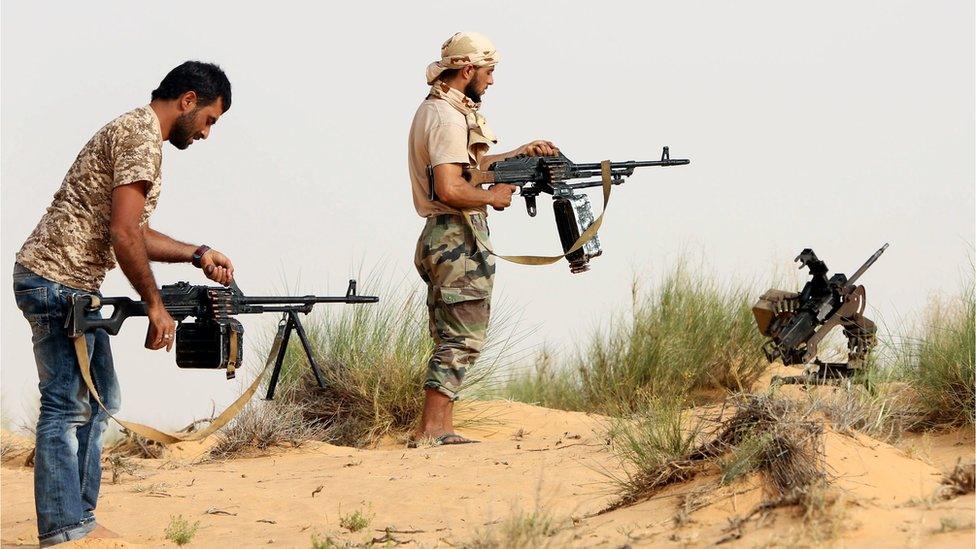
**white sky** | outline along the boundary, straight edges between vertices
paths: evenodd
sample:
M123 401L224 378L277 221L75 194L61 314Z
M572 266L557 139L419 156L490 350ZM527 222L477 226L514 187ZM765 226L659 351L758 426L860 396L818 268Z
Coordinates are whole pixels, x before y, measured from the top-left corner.
M37 222L78 151L99 126L143 103L168 70L187 59L214 61L225 67L234 87L233 107L204 141L183 152L165 145L162 200L151 224L176 238L213 245L233 258L242 288L252 294L279 293L286 283L301 293L342 292L349 276L383 263L387 280L417 280L411 260L422 221L413 211L406 168L406 137L413 112L425 95L424 67L438 56L440 44L457 30L477 30L491 37L504 57L482 109L507 150L534 138L551 138L575 161L654 159L670 144L673 157L692 158L690 167L642 170L616 191L601 236L605 252L586 275L570 275L565 262L541 269L499 263L495 298L520 308L531 343L565 349L628 303L633 273L656 277L684 253L705 260L717 276L749 282L790 270L792 257L803 247L813 247L833 270L850 273L886 240L892 246L864 279L873 316L892 326L917 313L932 295L956 290L974 239L974 3L963 1L683 2L491 3L476 13L469 3L278 3L255 9L238 2L197 2L185 7L124 2L3 2L2 16L2 276L9 284L14 254ZM172 355L142 350L146 320L133 318L113 342L125 417L175 428L229 401L241 388L218 372L178 370ZM2 392L4 413L17 421L37 401L36 376L27 326L7 289L2 295ZM559 244L546 199L540 198L540 216L529 219L519 198L511 210L491 217L493 243L501 253L556 253ZM188 265L156 268L160 282L203 281ZM135 295L117 269L102 288L105 295ZM274 319L245 318L251 345ZM253 346L245 351L252 366L260 361Z

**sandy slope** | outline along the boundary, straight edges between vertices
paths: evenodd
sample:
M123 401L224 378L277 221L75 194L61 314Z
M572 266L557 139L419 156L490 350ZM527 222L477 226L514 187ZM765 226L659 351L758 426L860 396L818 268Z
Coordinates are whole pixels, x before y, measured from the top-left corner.
M489 418L488 426L464 433L484 440L481 444L408 450L391 442L373 450L358 450L318 443L257 458L190 465L202 446L180 448L166 460L138 460L137 476L124 475L113 485L111 468L106 469L99 512L100 521L123 535L123 541L89 540L72 545L96 548L172 545L162 534L172 515L180 514L201 525L190 546L208 547L309 546L312 533L331 533L351 542L390 539L433 547L462 543L521 509L545 508L565 529L550 540L553 546L598 546L711 545L728 536L729 517L742 516L763 499L759 480L753 477L718 490L709 476L672 487L648 502L597 516L612 498L602 471L621 472L607 452L601 417L508 402L468 403L466 413ZM837 545L974 547L974 530L970 527L947 533L936 533L943 519L969 525L976 511L973 494L945 502L928 501L937 488L942 471L960 456L973 457L973 435L963 431L925 439L923 452L907 441L904 451L866 437L826 433L826 454L836 486L842 489ZM32 495L32 471L13 459L2 467L2 541L4 546L36 545ZM794 509L781 509L746 524L732 546L786 545L815 542ZM680 504L694 491L707 494L710 504L689 514L682 526L673 522ZM367 530L352 534L339 526L340 517L361 509L374 516Z

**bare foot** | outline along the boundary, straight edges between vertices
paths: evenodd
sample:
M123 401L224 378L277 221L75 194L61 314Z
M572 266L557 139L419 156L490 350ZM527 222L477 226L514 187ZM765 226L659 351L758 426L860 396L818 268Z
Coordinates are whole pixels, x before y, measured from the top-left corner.
M95 528L84 537L93 538L120 538L121 536L115 532L108 529L100 524L96 524Z

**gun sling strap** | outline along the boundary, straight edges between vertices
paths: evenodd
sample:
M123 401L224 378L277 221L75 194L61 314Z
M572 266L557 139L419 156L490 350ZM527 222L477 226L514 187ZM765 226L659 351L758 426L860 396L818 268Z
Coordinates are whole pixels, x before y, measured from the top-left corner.
M187 433L168 433L149 426L120 419L114 415L105 407L95 386L91 374L87 342L83 333L73 341L79 367L86 386L101 408L114 420L124 428L145 438L164 444L171 444L179 442L200 440L209 436L224 426L238 414L246 405L257 390L263 377L278 354L281 344L281 339L277 337L264 367L244 392L219 415L203 430ZM236 344L230 347L235 348Z
M600 214L588 228L584 231L573 245L563 255L549 256L511 255L502 255L495 252L481 237L472 224L468 213L463 212L462 216L477 240L488 252L497 257L513 263L525 265L548 265L556 262L581 248L596 235L602 223L610 197L612 184L611 177L611 164L609 160L601 161L601 169L603 200L603 209Z

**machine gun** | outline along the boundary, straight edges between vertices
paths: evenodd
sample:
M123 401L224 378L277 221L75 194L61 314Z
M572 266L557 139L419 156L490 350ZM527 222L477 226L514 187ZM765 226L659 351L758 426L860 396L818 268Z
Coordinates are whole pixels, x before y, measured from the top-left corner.
M537 212L537 196L542 193L551 194L554 200L553 206L557 228L564 253L568 252L580 236L595 221L588 196L577 191L602 185L602 163L574 163L561 153L556 156L544 156L532 157L520 155L493 163L487 171L472 169L465 171L465 177L474 184L510 184L519 187L519 194L525 199L528 216L534 217ZM623 183L625 178L631 176L636 168L656 166L676 166L690 164L689 159L670 159L668 147L664 147L659 161L631 161L610 163L610 181L614 186ZM578 273L587 271L589 260L602 254L598 236L594 235L583 247L567 255L571 272ZM437 200L432 166L427 166L429 188L428 197L431 201ZM591 179L587 181L566 183L575 179Z
M848 377L861 368L876 340L876 325L863 315L866 304L866 296L864 286L854 284L888 247L887 243L876 252L849 278L839 272L827 279L827 265L811 249L805 249L793 260L801 263L800 268L807 267L812 277L798 294L779 290L768 290L752 309L760 332L769 339L763 349L768 361L780 360L784 365L813 364L817 366L817 370L806 376L778 379L785 383L824 382L828 380ZM819 342L839 324L848 340L848 363L825 363L816 358Z
M228 379L234 378L236 369L241 366L243 354L243 325L232 316L242 314L283 313L272 350L278 350L266 398L272 400L291 332L296 331L301 342L319 387L324 387L324 382L313 355L309 341L297 314L308 314L316 303L376 303L379 297L357 295L355 280L350 280L345 296L314 296L250 297L244 295L234 282L228 287L200 286L182 282L163 286L160 291L164 307L178 324L175 343L177 365L182 368L225 369ZM125 297L102 297L85 294L75 294L71 297L67 325L68 335L74 338L97 329L103 329L111 335L118 334L124 321L131 316L147 316L148 307L145 302ZM114 307L109 318L101 318L100 310L107 305ZM195 322L185 322L188 317L193 317Z

